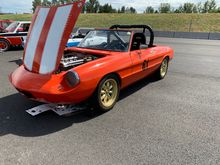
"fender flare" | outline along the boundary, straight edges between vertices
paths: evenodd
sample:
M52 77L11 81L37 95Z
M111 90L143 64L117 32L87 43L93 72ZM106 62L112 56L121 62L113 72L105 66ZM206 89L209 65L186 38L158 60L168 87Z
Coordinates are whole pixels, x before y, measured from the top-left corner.
M0 37L0 40L4 40L8 42L10 45L11 47L11 41L6 37Z

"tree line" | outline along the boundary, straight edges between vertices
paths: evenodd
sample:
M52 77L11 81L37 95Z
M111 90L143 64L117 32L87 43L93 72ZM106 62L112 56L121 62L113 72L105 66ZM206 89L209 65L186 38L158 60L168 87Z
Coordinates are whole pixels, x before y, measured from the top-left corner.
M131 7L122 6L120 9L116 9L112 7L112 5L107 3L103 5L100 4L98 0L88 0L83 8L82 13L135 13L137 12L135 8ZM74 1L76 0L33 0L32 3L32 8L33 12L34 12L37 6L46 6L48 7L56 5L64 4L69 3Z
M159 7L160 8L155 9L155 8L151 6L147 6L145 11L143 12L146 13L220 13L220 7L217 6L216 0L207 0L206 2L202 3L201 2L197 3L198 4L188 2L181 5L177 8L176 9L172 7L170 3L161 3ZM98 0L88 0L83 8L82 13L137 13L136 9L134 7L130 7L122 6L121 8L117 9L112 7L112 5L107 3L103 5L100 4ZM69 3L74 1L76 0L33 0L32 3L32 7L33 12L34 12L37 6L50 6Z
M197 3L198 4L188 2L181 5L176 9L172 7L170 3L161 3L158 9L159 10L155 10L152 6L148 6L144 12L145 13L220 13L220 7L218 7L216 1L214 0L207 0L206 2L202 3L201 2Z

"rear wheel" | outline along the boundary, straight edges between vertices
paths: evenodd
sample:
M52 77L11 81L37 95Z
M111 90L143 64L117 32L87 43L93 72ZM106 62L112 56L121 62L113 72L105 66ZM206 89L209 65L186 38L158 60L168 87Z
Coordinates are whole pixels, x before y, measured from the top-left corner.
M156 71L156 77L159 79L164 79L166 75L168 70L169 58L166 57L162 62L159 69Z
M116 103L118 99L120 91L120 87L119 82L117 76L113 75L109 75L105 77L99 84L96 91L93 96L92 103L93 107L104 112L108 111L112 109Z
M0 51L5 51L9 50L10 46L9 42L8 41L4 39L0 39Z

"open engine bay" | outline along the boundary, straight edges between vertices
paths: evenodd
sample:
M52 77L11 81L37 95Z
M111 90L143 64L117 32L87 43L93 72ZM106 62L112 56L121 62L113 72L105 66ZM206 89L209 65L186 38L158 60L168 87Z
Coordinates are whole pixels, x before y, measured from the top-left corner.
M63 56L61 60L59 70L60 72L69 70L70 69L78 66L92 61L102 57L103 56L99 56L85 53L73 52L66 52Z

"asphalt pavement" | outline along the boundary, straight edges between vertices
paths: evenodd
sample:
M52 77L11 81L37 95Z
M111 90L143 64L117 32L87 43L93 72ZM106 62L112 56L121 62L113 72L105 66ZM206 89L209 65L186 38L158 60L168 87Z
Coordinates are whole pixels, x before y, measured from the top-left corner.
M113 110L104 114L99 114L92 112L85 112L69 117L60 117L52 112L47 112L36 117L32 117L24 111L39 104L29 100L20 95L10 84L8 80L8 75L16 68L20 58L23 54L23 50L13 50L0 54L0 165L14 164L29 165L34 165L39 164L44 165L49 164L58 165L62 164L67 165L84 164L148 164L152 165L165 164L202 164L206 165L213 164L220 164L220 41L156 38L156 43L162 45L170 45L175 51L175 58L170 64L169 71L167 77L161 81L157 81L153 78L146 78L122 91L119 102L116 105Z

